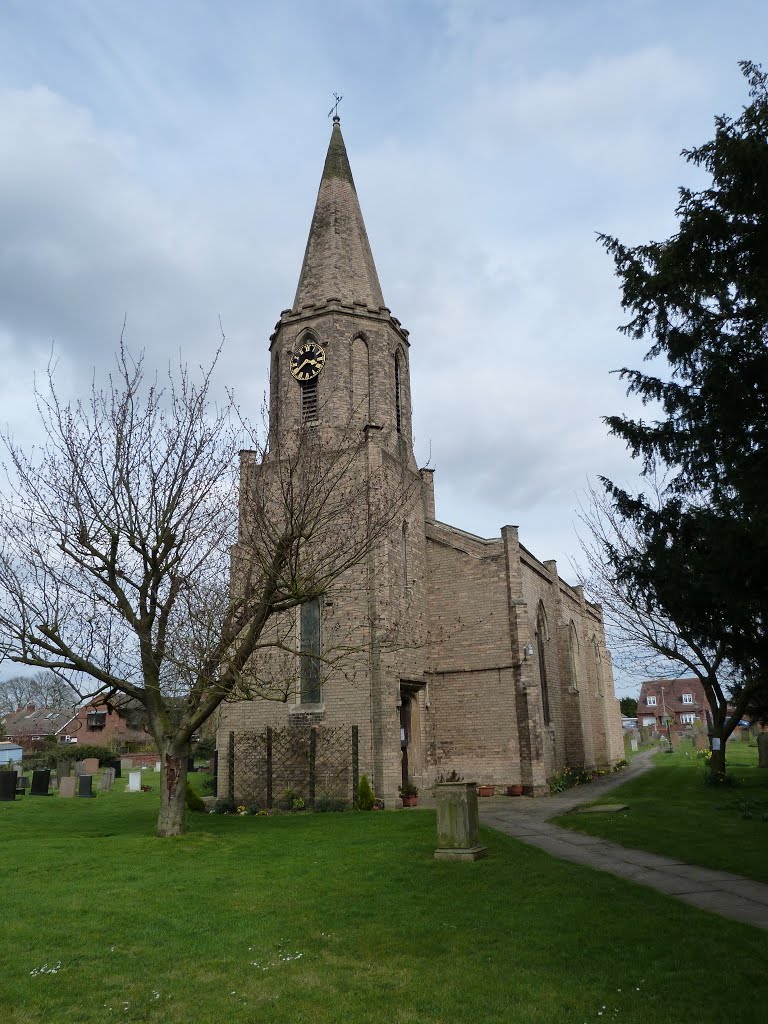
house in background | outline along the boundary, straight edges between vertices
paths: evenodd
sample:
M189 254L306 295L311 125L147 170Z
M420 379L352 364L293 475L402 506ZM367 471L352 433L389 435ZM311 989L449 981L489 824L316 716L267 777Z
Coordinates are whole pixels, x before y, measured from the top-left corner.
M663 679L649 680L642 683L638 704L637 714L638 726L652 729L659 732L667 732L667 716L669 717L671 729L679 734L683 734L690 730L697 721L711 727L711 717L702 682L696 677L677 679Z
M53 739L61 743L81 743L125 749L132 747L144 747L152 742L151 736L147 733L140 721L134 720L129 712L122 716L98 703L82 707L56 708L38 708L33 704L5 716L5 731L9 739L28 750L37 748Z

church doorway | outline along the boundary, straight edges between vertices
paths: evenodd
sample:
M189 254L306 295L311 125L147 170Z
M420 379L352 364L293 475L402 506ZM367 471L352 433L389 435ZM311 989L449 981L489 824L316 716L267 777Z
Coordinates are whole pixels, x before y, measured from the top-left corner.
M399 707L400 744L401 762L401 779L403 785L415 779L420 779L422 772L420 708L419 692L423 689L423 684L409 683L401 683Z
M400 733L401 767L402 784L405 786L409 779L409 748L411 729L411 720L412 702L410 697L405 695L401 694L400 715Z

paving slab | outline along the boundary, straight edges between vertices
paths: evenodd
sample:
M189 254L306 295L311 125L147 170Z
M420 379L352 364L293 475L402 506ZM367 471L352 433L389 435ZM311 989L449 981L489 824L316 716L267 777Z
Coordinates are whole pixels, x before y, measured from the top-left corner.
M481 823L541 849L555 857L595 868L649 887L701 909L768 931L768 885L728 873L685 863L653 853L624 847L601 838L587 836L550 823L547 819L572 811L585 802L583 793L571 793L537 799L493 797L479 804ZM629 768L618 774L603 778L589 785L589 800L595 798L649 769L653 752L645 752L635 758Z

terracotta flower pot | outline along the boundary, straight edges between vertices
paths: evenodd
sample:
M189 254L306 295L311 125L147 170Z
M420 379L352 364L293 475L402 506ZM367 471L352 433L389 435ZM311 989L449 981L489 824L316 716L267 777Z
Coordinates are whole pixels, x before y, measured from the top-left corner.
M402 804L405 807L414 807L418 805L418 796L401 796Z
M495 793L495 787L490 785L482 785L478 787L478 797L492 797Z
M507 786L507 796L518 797L523 795L523 784L516 784Z

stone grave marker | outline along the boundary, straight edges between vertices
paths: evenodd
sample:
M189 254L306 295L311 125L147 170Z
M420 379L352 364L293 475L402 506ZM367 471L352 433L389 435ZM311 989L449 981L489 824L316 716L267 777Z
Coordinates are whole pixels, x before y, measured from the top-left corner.
M17 791L23 795L30 786L30 780L29 776L23 775L17 777Z
M121 772L130 772L133 767L133 760L130 758L121 758L120 760Z
M694 746L696 750L709 750L709 738L707 734L704 730L698 730L694 736Z
M85 769L84 774L91 775L95 775L99 769L99 758L86 758L83 762Z
M61 778L59 786L59 795L63 798L74 798L77 784L77 778L73 776L66 776Z
M51 773L49 769L38 769L33 771L31 790L30 796L46 796L50 795L49 789Z
M768 767L768 732L760 732L757 737L758 759L759 767L765 768Z
M74 766L75 770L75 775L78 776L86 774L85 763L84 761L77 761Z
M78 780L78 789L77 796L80 798L91 798L97 796L93 791L93 776L89 775L81 775Z
M637 752L639 748L639 735L637 731L633 730L630 735L630 752Z
M155 771L159 773L161 772L161 762L157 761L155 765Z
M140 771L131 771L129 774L129 780L126 788L126 792L140 792L141 788L141 775Z
M107 767L113 770L114 775L113 776L114 779L118 779L122 777L122 763L121 759L117 758L108 762Z
M434 853L435 860L472 861L480 859L487 855L487 848L479 843L479 821L476 783L472 782L436 783L435 792L437 811L437 828L438 846Z
M16 771L0 771L0 801L5 802L12 801L16 799L17 777Z
M62 779L71 775L71 764L67 761L59 761L56 766L56 774L59 784Z
M114 783L115 773L113 768L106 768L100 777L98 787L99 792L110 792Z

